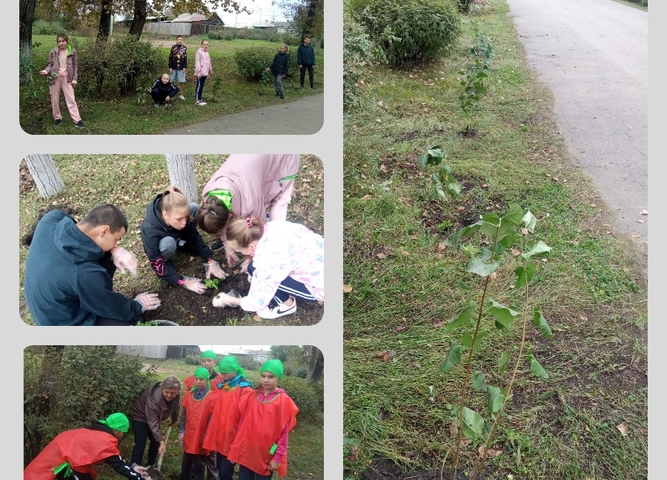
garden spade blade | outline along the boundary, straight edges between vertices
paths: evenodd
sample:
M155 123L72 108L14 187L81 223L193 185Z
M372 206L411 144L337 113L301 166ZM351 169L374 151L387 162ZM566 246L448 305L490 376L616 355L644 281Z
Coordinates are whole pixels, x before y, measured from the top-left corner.
M162 464L164 456L164 452L162 453L161 453L158 459L157 466L156 470L160 471L161 469ZM165 451L167 450L166 449L169 437L172 428L171 424L167 430L165 437Z

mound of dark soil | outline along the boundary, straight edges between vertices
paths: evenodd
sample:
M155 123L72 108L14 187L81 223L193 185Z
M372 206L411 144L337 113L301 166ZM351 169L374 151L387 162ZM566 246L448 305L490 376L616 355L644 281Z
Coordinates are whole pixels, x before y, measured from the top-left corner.
M363 480L449 480L450 476L450 472L449 468L445 467L442 472L442 477L440 469L434 470L411 471L407 472L389 459L378 459L373 462L369 468L362 473ZM455 480L467 480L468 476L463 472L459 471L455 476ZM481 480L485 478L483 475L476 477Z

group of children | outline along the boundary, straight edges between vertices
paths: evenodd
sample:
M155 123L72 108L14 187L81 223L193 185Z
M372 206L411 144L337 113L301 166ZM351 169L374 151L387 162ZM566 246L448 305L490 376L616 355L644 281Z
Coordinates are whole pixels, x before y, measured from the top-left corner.
M38 480L72 478L83 480L92 479L97 476L94 465L103 462L108 464L118 473L129 479L147 478L159 455L165 455L167 439L160 430L160 424L170 418L170 426L178 426L178 439L183 449L180 480L203 480L208 469L210 480L232 480L238 463L238 480L270 480L274 472L283 478L287 471L287 452L289 433L296 425L297 406L284 389L277 387L284 374L283 363L278 359L267 360L260 368L260 386L254 387L233 355L224 356L216 365L217 355L212 351L204 351L202 355L202 366L184 381L185 393L181 396L181 383L177 377L171 376L143 391L132 404L130 417L135 440L131 462L124 461L118 449L118 442L129 429L130 421L125 414L117 412L87 428L67 431L60 434L33 459L24 471L24 480ZM150 441L146 467L142 467L146 442Z
M300 163L300 156L296 154L231 154L204 186L201 203L191 202L174 186L167 187L150 202L140 228L143 247L152 271L165 282L200 294L206 291L205 278L225 279L228 275L214 256L214 250L225 249L227 267L235 267L240 260L236 252L243 256L239 273L247 273L250 283L248 294L240 298L223 292L212 299L215 307L240 307L268 320L295 313L298 299L309 302L324 302L324 241L322 236L299 224L287 221L287 211ZM141 293L133 300L113 291L113 276L116 269L137 274L138 264L135 254L117 245L128 230L128 221L114 205L105 204L96 207L79 223L62 211L48 212L36 225L26 260L24 290L27 304L36 325L132 325L140 321L143 312L158 309L161 303L157 293ZM179 250L199 256L203 262L203 274L199 277L179 273L172 259ZM203 240L198 228L219 238L210 246Z
M61 125L63 119L59 104L61 90L64 95L67 107L76 128L85 128L79 112L74 93L78 78L78 68L77 53L70 43L66 34L58 34L57 45L50 51L47 67L38 73L49 77L52 112L56 125ZM172 100L177 97L181 100L185 100L184 91L186 83L186 71L188 67L187 48L183 43L183 36L178 36L175 44L171 47L169 57L169 73L164 73L154 81L149 90L155 106L171 105ZM213 75L213 67L208 48L208 40L203 40L195 55L194 76L196 80L195 95L195 104L201 106L206 105L202 97L204 86L207 78ZM265 69L273 74L276 96L285 99L281 80L288 74L290 58L287 45L282 43L271 64ZM300 85L303 89L305 72L308 71L311 88L314 88L313 71L315 64L315 55L308 36L298 48L297 60L300 71Z

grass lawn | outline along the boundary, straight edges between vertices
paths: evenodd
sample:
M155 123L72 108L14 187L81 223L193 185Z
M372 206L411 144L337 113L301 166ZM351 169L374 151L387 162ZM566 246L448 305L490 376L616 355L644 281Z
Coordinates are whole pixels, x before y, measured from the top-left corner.
M324 75L324 55L322 50L316 55L315 89L299 88L298 71L289 72L291 76L283 81L286 100L281 100L274 96L273 84L268 84L261 88L258 82L249 81L242 77L234 60L235 51L256 47L269 47L277 52L280 43L257 40L209 40L209 52L212 60L214 75L207 79L202 98L208 103L204 108L194 104L195 79L194 75L194 57L203 37L187 37L183 43L188 47L189 67L186 73L185 101L177 100L171 108L155 108L149 93L112 98L89 98L79 93L83 87L79 85L75 93L80 114L86 126L83 130L76 129L72 124L61 94L61 109L64 121L62 125L55 126L51 112L50 99L47 80L37 73L47 65L49 51L55 46L55 37L50 35L35 35L32 40L35 45L33 56L34 80L32 84L20 86L20 124L23 130L31 134L158 134L167 129L204 121L221 116L274 104L281 104L306 96L322 92ZM164 69L153 73L145 86L146 90L158 76L168 71L168 60L169 50L174 41L146 33L141 39L151 42L159 48L164 58ZM91 40L84 37L70 37L70 41L75 47ZM290 47L290 53L296 58L296 47Z
M171 288L158 278L150 268L144 251L139 229L147 207L154 197L169 185L169 177L164 155L53 155L56 166L66 188L61 193L49 199L41 199L24 162L21 162L19 210L20 214L19 240L30 231L40 212L57 205L77 210L76 219L82 218L96 205L107 202L116 205L128 219L129 228L120 245L135 254L140 264L137 276L115 274L113 289L131 298L144 291L159 292ZM301 155L301 163L287 217L289 221L300 223L319 233L324 235L324 192L323 165L320 159L312 155ZM196 180L198 186L202 187L220 166L226 155L194 155ZM34 324L23 297L24 266L29 248L20 243L19 256L19 279L20 286L19 312L25 323ZM203 278L203 271L200 262L182 255L177 266L182 273ZM204 305L212 308L222 321L227 310L236 314L238 309L216 309L211 306L211 299L188 291ZM224 250L214 251L214 256L227 272L231 271L226 265ZM251 315L246 313L238 325L260 325ZM214 242L214 237L204 232L199 232L209 245ZM183 318L196 317L199 312L183 312ZM284 317L285 322L273 320L271 325L283 325L292 315ZM169 318L183 325L182 319Z
M506 408L493 449L499 454L487 460L484 478L569 479L638 479L647 477L647 287L645 260L628 239L610 233L611 214L603 205L591 181L570 159L554 118L552 95L526 66L523 47L513 27L505 1L491 0L477 5L463 21L463 34L451 55L438 62L409 71L394 71L376 65L365 72L361 104L345 116L344 135L344 324L344 417L346 478L357 479L387 458L404 472L431 471L451 462L454 444L451 407L458 404L462 364L443 374L439 371L452 342L461 334L444 334L445 325L469 303L480 301L482 280L466 271L467 262L486 246L478 235L465 240L459 250L446 245L446 237L489 213L504 214L513 202L537 216L537 230L528 242L543 241L553 249L536 268L528 308L539 307L554 333L551 341L529 327L528 344L549 375L548 380L532 376L528 362L521 363L513 397ZM457 72L474 63L468 49L476 43L477 32L488 34L495 54L479 111L473 118L474 136L461 135L466 122L459 105L460 86ZM496 330L491 322L482 326L489 332L473 358L473 371L482 371L493 386L505 387L509 372L501 375L496 367L501 353L519 342L520 329ZM431 200L431 173L417 167L418 156L434 145L441 145L453 174L464 187L460 197L445 204ZM488 295L519 312L525 304L521 294L512 288L518 259L505 252ZM463 447L460 465L465 471L476 458L478 442ZM473 392L469 406L483 413L486 395Z

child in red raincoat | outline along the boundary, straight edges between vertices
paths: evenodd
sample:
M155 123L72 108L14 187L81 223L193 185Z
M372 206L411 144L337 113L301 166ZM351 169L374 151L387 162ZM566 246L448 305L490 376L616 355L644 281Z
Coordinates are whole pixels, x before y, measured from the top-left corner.
M261 385L251 394L243 397L239 403L240 420L238 430L228 456L229 460L239 464L239 480L270 480L275 471L282 478L287 474L287 449L289 432L296 426L296 416L299 410L293 401L277 383L283 376L283 364L279 359L273 359L264 363L260 369Z

